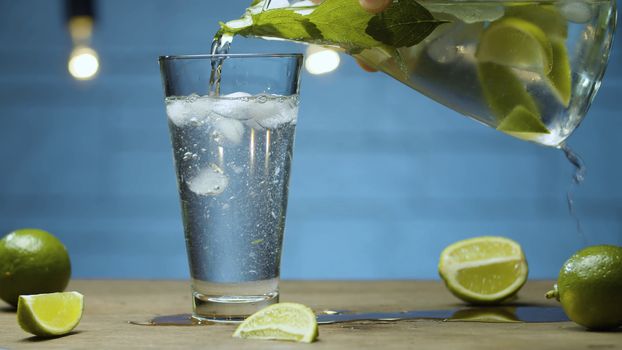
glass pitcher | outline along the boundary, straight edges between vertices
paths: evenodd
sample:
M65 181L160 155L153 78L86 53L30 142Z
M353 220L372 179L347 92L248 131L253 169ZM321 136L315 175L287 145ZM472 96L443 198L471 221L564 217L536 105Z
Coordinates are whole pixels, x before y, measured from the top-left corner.
M616 24L616 0L532 0L514 1L490 0L394 0L386 10L378 14L368 14L361 9L358 0L327 0L319 5L311 1L255 0L241 19L224 23L220 34L268 37L340 47L366 65L389 75L417 91L458 112L484 124L518 138L549 146L560 147L583 120L600 85L608 60ZM407 40L396 40L391 20L407 29ZM409 28L403 17L405 13L413 13L417 23ZM351 31L358 31L358 41L364 45L354 45L350 39ZM389 24L384 28L371 28L373 22ZM387 44L386 37L395 40L395 44Z

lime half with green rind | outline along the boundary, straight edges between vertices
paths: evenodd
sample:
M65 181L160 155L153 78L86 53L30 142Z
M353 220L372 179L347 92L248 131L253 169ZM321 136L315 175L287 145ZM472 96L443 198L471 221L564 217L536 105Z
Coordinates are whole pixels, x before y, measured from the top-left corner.
M527 280L528 272L528 266L521 246L516 242L505 237L484 236L458 241L448 246L441 253L438 268L439 273L449 291L457 297L467 302L478 304L496 304L509 299L517 293Z
M506 8L505 16L508 17L518 18L533 23L541 29L547 37L552 38L565 39L568 35L568 27L566 18L561 13L558 8L552 5L540 4L530 4L524 5L510 6Z
M552 64L550 72L547 75L545 83L560 103L566 108L569 104L571 93L571 69L568 54L565 43L568 36L568 26L567 21L558 8L552 5L540 4L523 5L511 6L506 9L505 17L518 18L531 23L539 27L546 36L551 45L552 51Z
M527 88L528 83L520 78L533 76L529 79L539 79L564 106L569 105L571 86L569 62L563 37L567 35L566 23L559 15L554 7L534 5L509 7L505 17L492 23L482 33L476 54L478 61L478 74L484 97L492 113L498 121L497 129L524 140L533 140L550 132L542 121L541 112L532 94Z
M477 49L476 56L479 62L487 62L494 63L505 66L535 72L541 74L547 74L551 71L553 62L553 50L551 44L546 35L537 25L522 19L509 17L493 22L481 35L479 45Z

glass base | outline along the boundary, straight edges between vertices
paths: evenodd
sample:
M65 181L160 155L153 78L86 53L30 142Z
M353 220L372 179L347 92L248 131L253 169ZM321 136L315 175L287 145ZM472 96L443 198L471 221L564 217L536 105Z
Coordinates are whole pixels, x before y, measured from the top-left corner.
M194 311L192 317L200 321L224 322L231 323L235 323L243 321L248 316L265 307L278 302L279 298L278 292L265 295L249 296L251 295L239 296L223 296L205 295L195 292L193 295Z
M222 322L233 323L240 322L250 315L267 306L278 303L279 299L278 284L278 279L271 279L271 280L233 284L218 284L194 280L193 283L193 318L200 321Z

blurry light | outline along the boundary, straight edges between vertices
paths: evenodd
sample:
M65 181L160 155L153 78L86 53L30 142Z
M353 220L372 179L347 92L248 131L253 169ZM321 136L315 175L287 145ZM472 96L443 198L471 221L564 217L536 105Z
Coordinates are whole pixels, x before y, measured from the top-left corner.
M76 16L70 18L68 24L70 35L75 45L80 45L84 43L89 41L92 35L94 22L92 17L86 16Z
M99 69L99 62L97 53L93 49L86 47L77 47L71 53L68 64L68 70L73 77L80 80L88 80L94 78Z
M331 72L338 68L340 61L340 55L334 50L315 45L311 45L307 50L306 54L305 67L309 73L317 75Z
M70 35L73 43L73 50L69 56L69 60L67 65L69 73L76 79L81 80L88 80L93 78L97 75L99 68L99 58L95 50L92 49L91 38L92 38L95 22L95 0L65 0L66 10L66 17L68 29Z

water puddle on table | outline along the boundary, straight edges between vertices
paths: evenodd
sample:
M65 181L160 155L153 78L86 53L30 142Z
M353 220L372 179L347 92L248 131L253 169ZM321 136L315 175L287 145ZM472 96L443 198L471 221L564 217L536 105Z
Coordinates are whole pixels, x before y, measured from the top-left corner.
M560 307L538 306L496 306L494 307L471 307L443 310L424 310L397 312L380 312L358 313L341 310L327 310L318 312L317 317L318 324L328 324L359 321L378 321L423 320L436 320L448 322L471 322L494 323L538 323L563 322L570 321ZM189 314L172 315L158 316L144 322L130 321L129 324L149 326L203 326L215 323L195 319Z

